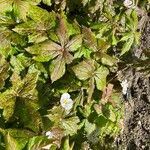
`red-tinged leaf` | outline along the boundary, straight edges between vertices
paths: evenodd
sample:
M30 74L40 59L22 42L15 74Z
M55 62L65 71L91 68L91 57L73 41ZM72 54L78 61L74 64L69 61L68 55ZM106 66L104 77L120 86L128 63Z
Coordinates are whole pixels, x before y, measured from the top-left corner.
M94 34L91 30L92 29L90 29L86 27L85 27L82 29L84 41L86 45L94 51L98 50L97 49L97 42L96 38Z
M102 99L101 100L102 104L105 104L109 102L114 106L115 106L115 104L112 100L113 84L112 86L112 84L108 84L108 86L103 90Z
M113 85L112 84L108 84L108 85L104 90L102 96L103 99L107 99L107 100L111 97L113 88Z
M42 57L42 59L44 55L47 59L48 56L49 59L48 60L52 59L59 55L62 55L62 47L58 44L51 41L47 41L39 44L36 44L27 48L26 47L26 51L28 51L30 53L39 57ZM48 59L44 60L47 61L47 60Z
M59 16L59 25L57 29L57 35L59 39L62 46L63 48L67 42L68 42L69 38L67 27L65 20L63 16Z
M64 59L66 64L70 64L72 62L73 58L73 57L68 51L64 51L62 54L62 56Z

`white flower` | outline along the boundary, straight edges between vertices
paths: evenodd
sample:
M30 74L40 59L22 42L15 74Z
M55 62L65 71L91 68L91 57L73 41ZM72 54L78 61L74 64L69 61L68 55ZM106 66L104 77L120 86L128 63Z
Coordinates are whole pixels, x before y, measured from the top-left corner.
M61 97L60 102L62 107L67 111L71 110L71 109L73 106L73 102L71 98L70 99L70 94L66 93L64 93Z
M46 136L48 136L48 140L49 139L53 138L54 135L53 134L51 131L47 131L49 132L46 132Z
M51 148L52 144L48 144L50 145L47 145L43 147L42 148L42 149L49 150Z
M124 0L123 4L124 4L125 7L129 8L133 7L133 0Z
M124 95L127 94L127 90L129 85L128 84L127 80L125 78L124 82L123 80L121 84L122 88L122 92Z

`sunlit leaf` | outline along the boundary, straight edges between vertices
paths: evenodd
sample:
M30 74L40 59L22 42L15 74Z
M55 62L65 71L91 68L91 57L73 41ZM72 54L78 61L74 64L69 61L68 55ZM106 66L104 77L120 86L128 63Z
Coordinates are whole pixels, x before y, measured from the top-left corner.
M21 145L17 142L18 141L13 138L13 136L12 138L8 132L5 137L6 145L6 150L20 150L21 147L18 145Z
M95 72L95 76L94 76L96 83L96 85L99 90L103 90L105 88L106 84L106 78L109 73L109 71L106 67L102 66L100 66Z
M121 51L121 55L122 55L129 51L134 41L134 40L133 36L132 38L129 38L123 46L122 50Z
M53 66L53 68L50 68L51 76L52 83L53 82L57 80L63 76L65 72L65 61L63 57L60 56L58 57L54 60L52 62L51 66Z
M5 92L0 94L0 108L3 109L3 115L5 120L8 121L13 114L14 112L15 105L16 99L14 91L10 90L8 90Z
M82 40L82 35L77 35L75 36L70 40L66 46L69 50L70 51L74 51L78 49L80 46L81 48Z
M62 126L65 131L65 134L68 135L73 135L77 133L78 128L78 124L80 121L78 117L76 116L77 117L73 117L66 119L65 118L62 122Z
M12 47L10 46L15 45L19 45L23 46L26 42L25 43L25 38L14 32L4 27L0 29L0 49L2 54L7 57L10 53L11 55Z
M78 78L81 80L85 80L91 77L94 70L95 69L92 63L94 63L90 60L87 60L83 61L77 65L73 67L73 70Z
M41 148L45 146L46 145L47 145L51 143L50 139L49 141L45 135L45 137L43 136L36 136L34 137L29 139L29 143L28 143L27 148L28 150L32 150L43 149Z
M44 4L49 5L47 6L51 6L52 5L51 0L42 0Z
M112 66L116 64L117 63L117 59L114 58L104 53L105 54L100 54L102 55L101 58L102 56L101 60L104 65Z

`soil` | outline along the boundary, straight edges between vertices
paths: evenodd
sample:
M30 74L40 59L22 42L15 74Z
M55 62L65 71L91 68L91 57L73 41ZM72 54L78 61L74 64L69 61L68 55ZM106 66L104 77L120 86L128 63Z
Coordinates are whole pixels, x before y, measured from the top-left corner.
M125 111L124 124L124 128L122 133L120 136L120 145L118 149L121 150L150 150L150 74L145 75L145 73L143 72L138 71L138 69L131 66L126 69L126 70L122 71L122 75L123 75L125 79L127 79L129 83L129 88L128 86L129 91L127 101L123 103L125 103ZM138 56L138 60L144 57L144 55L143 51L146 49L150 49L150 18L148 17L147 16L147 21L142 33L141 44L138 48L135 48L134 52L134 56Z

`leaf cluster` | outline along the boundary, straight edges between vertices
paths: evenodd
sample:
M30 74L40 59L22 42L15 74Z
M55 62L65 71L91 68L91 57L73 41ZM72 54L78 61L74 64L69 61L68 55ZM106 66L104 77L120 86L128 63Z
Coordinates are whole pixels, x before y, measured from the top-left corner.
M50 150L62 149L66 150L81 149L113 149L113 141L121 129L120 122L122 115L122 107L120 103L121 96L120 91L116 85L115 77L118 70L118 65L126 55L132 51L132 47L139 44L140 36L140 31L138 26L140 17L136 8L142 9L146 12L148 10L147 1L139 2L133 8L127 9L121 1L97 0L60 0L0 0L0 149L12 150L35 150L50 146ZM66 92L70 94L73 101L73 107L68 113L60 104L60 98L62 94ZM51 138L47 138L45 133L49 131L54 135Z

